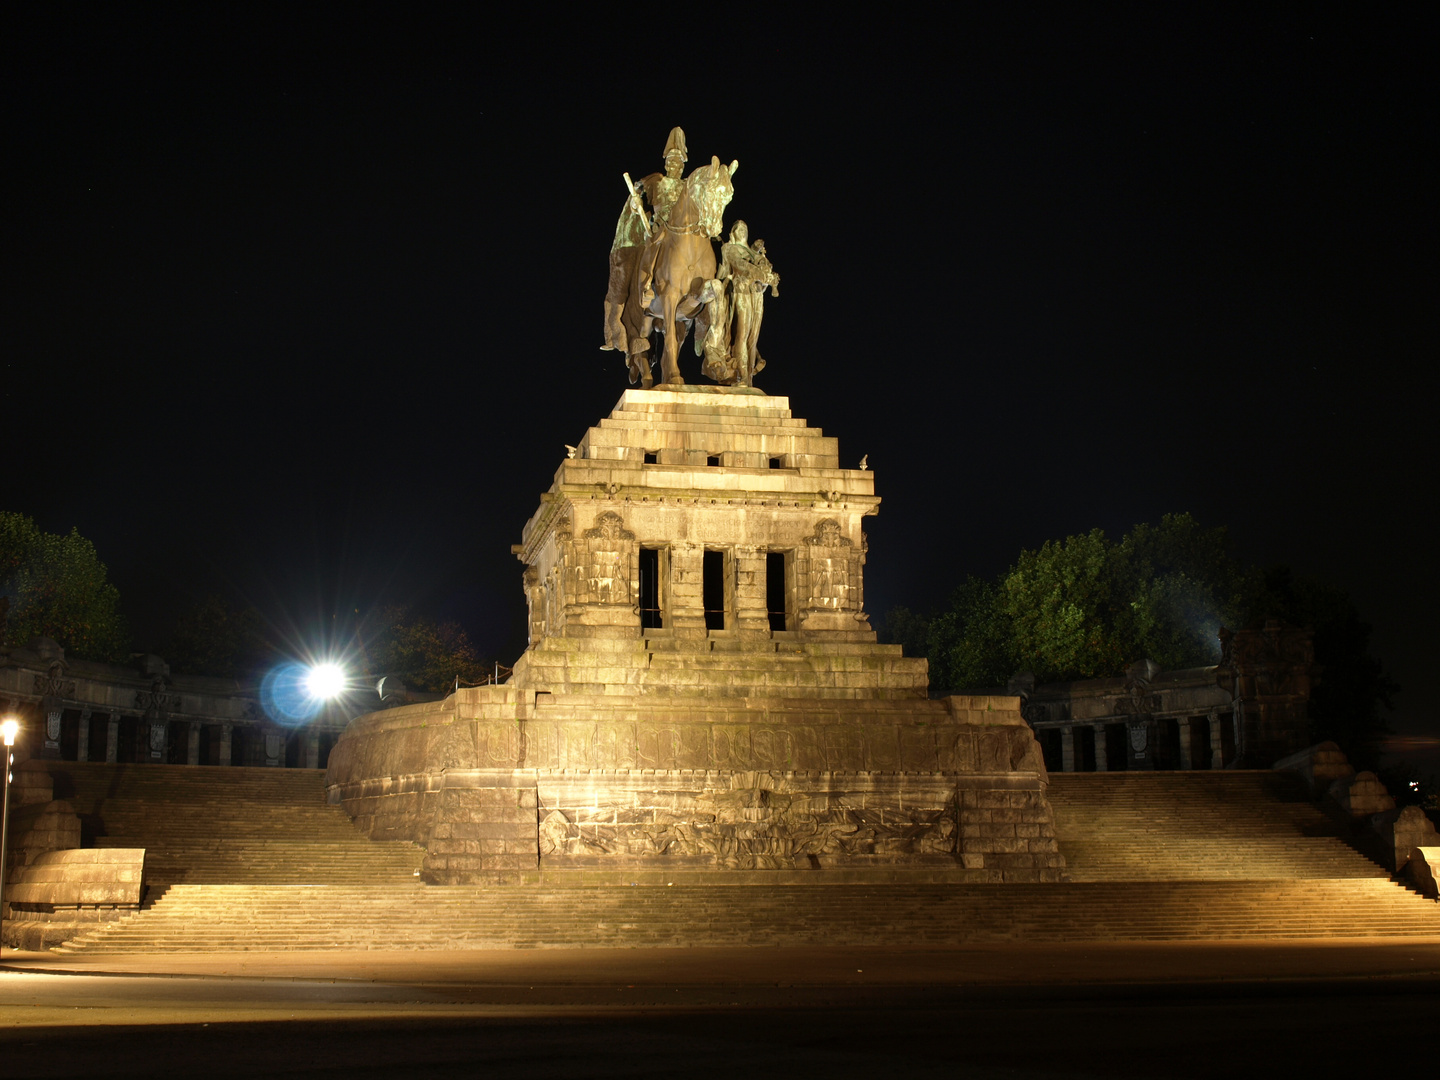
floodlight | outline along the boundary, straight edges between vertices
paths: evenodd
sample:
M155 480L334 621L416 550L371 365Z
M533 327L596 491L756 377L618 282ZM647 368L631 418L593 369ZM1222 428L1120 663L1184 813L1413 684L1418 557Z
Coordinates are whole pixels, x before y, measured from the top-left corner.
M306 676L306 689L312 697L327 700L338 696L344 691L346 684L345 672L337 665L332 663L325 663L311 667Z
M11 717L0 723L0 737L3 737L3 742L6 747L13 747L18 733L19 724L15 718Z

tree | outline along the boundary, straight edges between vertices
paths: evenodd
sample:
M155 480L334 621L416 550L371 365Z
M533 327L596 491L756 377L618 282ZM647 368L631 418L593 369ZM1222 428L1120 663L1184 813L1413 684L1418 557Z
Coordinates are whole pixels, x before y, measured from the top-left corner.
M1275 567L1264 572L1261 590L1252 603L1254 617L1272 616L1314 629L1315 660L1321 668L1320 680L1312 695L1310 706L1316 740L1330 739L1342 746L1358 768L1376 768L1380 762L1381 739L1390 731L1381 710L1391 710L1399 686L1370 651L1371 625L1363 620L1350 597L1343 591L1328 584L1293 574L1288 567Z
M955 591L945 609L927 617L904 611L886 620L892 637L930 660L931 686L938 690L1003 686L1017 672L1029 670L1042 682L1117 676L1133 661L1148 658L1167 669L1209 665L1219 660L1218 631L1222 624L1236 629L1270 617L1314 629L1315 657L1323 672L1310 702L1314 738L1338 741L1361 767L1373 767L1379 757L1379 740L1387 730L1382 711L1390 709L1398 686L1368 649L1371 630L1343 590L1299 576L1282 566L1262 571L1233 557L1225 528L1204 528L1188 514L1171 514L1156 524L1138 524L1116 544L1098 529L1021 552L1014 566L990 581L970 578Z
M437 693L453 690L457 680L464 684L479 684L491 671L491 665L481 658L462 627L456 622L438 622L413 614L405 607L386 607L374 622L376 630L368 636L364 650L366 666L372 675L398 675L413 689Z
M954 594L947 609L928 620L924 652L931 658L932 680L939 687L1002 686L1016 671L1029 670L1044 682L1116 675L1133 660L1148 656L1166 669L1202 665L1218 660L1218 630L1221 624L1237 625L1242 619L1258 577L1231 557L1224 528L1203 529L1189 514L1166 515L1158 525L1139 525L1116 544L1098 529L1021 552L1014 566L992 581L969 578Z
M73 529L67 536L45 533L26 515L0 510L0 594L5 600L3 639L6 644L22 645L39 636L55 639L72 657L105 661L123 661L128 651L129 634L119 610L119 591L109 582L107 569L99 559L93 544Z
M267 634L264 619L254 607L233 605L217 595L211 594L180 615L165 653L165 658L175 672L239 679L256 675L276 661L280 653Z

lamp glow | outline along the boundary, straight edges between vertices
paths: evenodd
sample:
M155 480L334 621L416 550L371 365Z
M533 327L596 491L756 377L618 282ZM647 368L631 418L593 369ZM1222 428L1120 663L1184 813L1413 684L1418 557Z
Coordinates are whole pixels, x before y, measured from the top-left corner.
M344 691L346 684L345 672L337 665L328 663L314 666L309 671L306 678L306 688L312 697L327 700L337 697Z
M8 718L0 723L0 738L3 738L3 742L6 747L13 747L18 733L18 729L19 725L17 720L13 718Z

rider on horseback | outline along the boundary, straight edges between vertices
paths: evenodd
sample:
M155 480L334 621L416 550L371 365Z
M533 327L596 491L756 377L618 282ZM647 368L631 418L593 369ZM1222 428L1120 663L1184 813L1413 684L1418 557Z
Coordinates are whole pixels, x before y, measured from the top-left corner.
M665 169L663 173L653 173L640 180L621 212L611 250L609 284L605 301L605 343L601 348L629 352L628 335L621 318L640 258L650 234L641 197L649 203L656 229L668 223L670 212L686 187L681 174L688 158L684 131L678 126L671 129L665 149ZM649 346L643 342L635 342L637 349L642 352Z

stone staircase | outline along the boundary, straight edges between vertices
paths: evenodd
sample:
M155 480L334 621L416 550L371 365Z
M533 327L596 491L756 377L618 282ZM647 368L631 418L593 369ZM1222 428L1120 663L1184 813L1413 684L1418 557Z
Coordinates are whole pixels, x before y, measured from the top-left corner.
M1342 828L1311 803L1299 779L1290 773L1227 770L1221 771L1165 772L1052 773L1049 790L1058 841L1073 882L1270 880L1387 878L1386 872L1340 839Z
M494 887L228 886L174 885L146 914L75 938L59 951L71 953L335 949L431 950L488 948L851 945L926 947L988 943L1440 937L1440 908L1382 878L1293 882L1088 883L1020 886L874 885L722 885L574 886L547 884Z
M422 853L409 844L373 843L358 836L338 809L324 806L318 772L143 766L123 768L56 763L58 797L67 774L76 808L106 825L105 844L154 846L161 883L141 915L83 933L58 951L76 953L584 947L644 947L831 944L926 947L1007 942L1091 942L1440 937L1440 906L1396 885L1376 866L1341 843L1337 829L1286 775L1259 772L1072 774L1052 776L1051 797L1073 880L1066 884L968 885L905 878L837 883L824 872L783 876L754 871L717 884L718 874L645 875L633 886L621 875L538 872L511 875L516 885L426 887L413 875Z
M323 770L315 770L54 762L50 767L57 799L69 801L82 819L82 846L146 848L145 881L152 893L174 884L278 885L413 884L424 857L423 849L406 842L373 842L357 833L343 809L326 804Z

